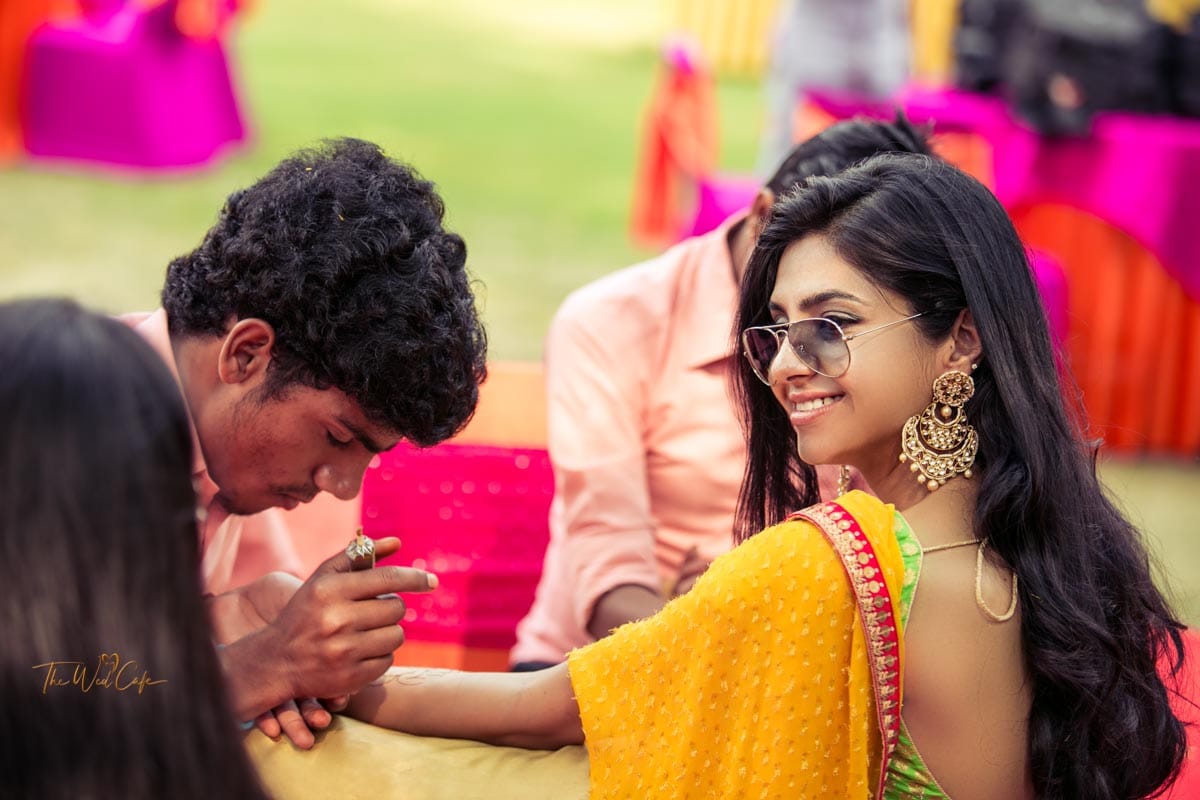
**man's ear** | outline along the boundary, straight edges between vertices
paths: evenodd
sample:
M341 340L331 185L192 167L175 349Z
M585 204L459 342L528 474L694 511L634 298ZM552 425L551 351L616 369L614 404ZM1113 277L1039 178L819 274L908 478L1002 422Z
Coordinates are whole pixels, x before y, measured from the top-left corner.
M249 318L236 321L225 337L218 356L218 375L223 384L237 384L265 376L266 370L272 356L275 337L274 328L268 323L258 318Z
M970 309L963 309L951 329L946 352L946 370L957 370L969 375L983 357L982 343Z
M774 192L768 188L763 187L757 193L751 205L749 217L752 227L753 238L756 242L765 227L776 199Z

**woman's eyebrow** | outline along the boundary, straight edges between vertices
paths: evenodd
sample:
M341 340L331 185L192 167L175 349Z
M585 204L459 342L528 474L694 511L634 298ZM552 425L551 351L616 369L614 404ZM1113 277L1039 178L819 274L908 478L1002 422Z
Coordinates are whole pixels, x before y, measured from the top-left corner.
M832 300L843 300L853 302L861 305L865 302L858 297L850 293L838 290L826 290L806 297L799 302L799 308L805 309L824 304Z

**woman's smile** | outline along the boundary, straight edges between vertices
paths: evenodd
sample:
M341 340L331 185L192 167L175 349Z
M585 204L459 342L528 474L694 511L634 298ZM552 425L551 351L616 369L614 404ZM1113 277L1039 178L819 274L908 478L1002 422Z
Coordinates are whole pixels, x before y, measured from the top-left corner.
M829 413L835 405L843 399L845 395L841 394L826 394L813 396L811 393L806 395L796 394L789 394L788 401L786 406L793 427L801 427L817 420Z

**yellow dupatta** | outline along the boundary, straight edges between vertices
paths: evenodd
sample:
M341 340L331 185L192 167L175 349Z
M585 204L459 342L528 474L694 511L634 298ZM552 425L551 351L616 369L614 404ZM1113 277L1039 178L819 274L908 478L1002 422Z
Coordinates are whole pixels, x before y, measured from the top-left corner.
M833 503L815 506L755 536L715 562L693 589L650 619L620 627L612 636L570 654L569 668L585 731L592 798L697 798L706 797L867 798L876 796L899 713L902 645L895 627L904 566L894 534L894 509L865 493L853 492Z

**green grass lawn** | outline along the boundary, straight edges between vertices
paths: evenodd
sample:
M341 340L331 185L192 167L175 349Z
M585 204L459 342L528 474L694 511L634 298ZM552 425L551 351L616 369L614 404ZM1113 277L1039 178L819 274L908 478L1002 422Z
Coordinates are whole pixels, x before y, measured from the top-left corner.
M646 255L628 244L626 226L641 116L653 84L662 29L657 4L632 0L584 1L520 0L499 4L452 0L431 4L407 0L263 0L237 30L233 53L254 138L248 147L202 173L146 178L25 163L0 171L0 298L65 293L108 311L153 308L169 258L194 247L230 190L249 183L289 152L324 136L353 135L375 140L438 183L448 207L449 224L467 238L472 270L482 284L481 296L495 359L538 359L549 318L568 290ZM1192 533L1200 512L1200 470L1195 465L1107 464L1103 474L1131 513L1149 531L1179 606L1191 623L1200 625L1200 541ZM723 169L746 172L754 162L762 112L759 85L749 80L723 80L719 88Z
M631 247L625 233L641 113L653 85L659 22L636 0L564 4L541 0L521 0L498 7L458 0L433 5L399 0L266 0L239 26L234 54L255 139L247 150L198 175L142 179L23 165L0 174L0 293L7 296L66 291L110 311L153 306L168 259L196 244L230 189L249 183L290 151L328 135L354 135L375 140L438 183L448 207L449 223L467 238L472 271L479 279L495 358L537 359L548 318L569 289L644 255ZM759 118L759 87L746 80L721 85L725 163L742 170L753 163Z

